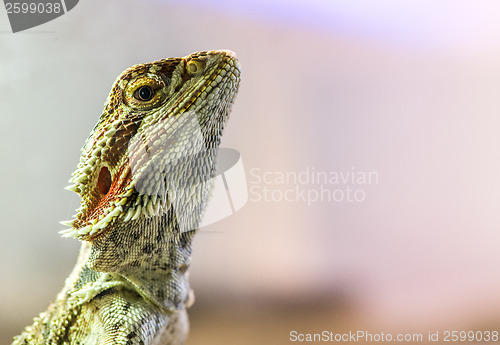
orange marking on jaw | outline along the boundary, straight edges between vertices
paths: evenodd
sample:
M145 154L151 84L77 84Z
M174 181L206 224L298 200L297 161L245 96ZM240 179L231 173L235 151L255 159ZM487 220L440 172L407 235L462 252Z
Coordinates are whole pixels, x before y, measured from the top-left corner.
M98 190L99 188L100 193L104 195L107 194L111 186L112 181L111 174L106 166L102 167L99 173L97 184Z
M123 178L119 178L126 167L123 167L113 175L117 177L113 179L109 170L107 167L102 167L98 177L96 198L92 203L92 205L82 224L88 224L93 219L98 219L109 205L126 191L126 186L131 182L131 176L130 172Z

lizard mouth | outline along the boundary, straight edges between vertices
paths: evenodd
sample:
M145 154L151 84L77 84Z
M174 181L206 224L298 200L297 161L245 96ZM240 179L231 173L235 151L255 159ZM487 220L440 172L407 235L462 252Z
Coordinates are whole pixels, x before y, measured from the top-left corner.
M239 80L240 70L239 62L235 57L234 53L229 51L218 51L224 54L220 62L216 68L210 79L208 79L192 98L189 105L195 104L193 105L201 104L201 102L212 95L217 92L216 90L220 89L219 84L223 83L235 83Z

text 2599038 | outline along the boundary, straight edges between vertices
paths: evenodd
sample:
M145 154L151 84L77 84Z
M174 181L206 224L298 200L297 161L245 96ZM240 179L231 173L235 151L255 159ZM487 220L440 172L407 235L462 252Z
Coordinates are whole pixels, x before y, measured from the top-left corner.
M449 342L497 342L499 339L499 331L475 331L469 330L471 331L443 331L443 336L442 341Z
M8 14L17 14L21 13L25 14L30 13L32 14L39 13L37 14L44 13L50 14L55 13L60 13L64 11L60 2L56 2L52 3L48 2L47 3L39 2L6 2L5 5Z

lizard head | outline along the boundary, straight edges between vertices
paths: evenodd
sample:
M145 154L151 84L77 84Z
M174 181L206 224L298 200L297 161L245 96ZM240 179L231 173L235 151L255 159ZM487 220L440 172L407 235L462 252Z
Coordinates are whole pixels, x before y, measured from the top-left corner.
M113 231L127 223L168 215L169 221L175 221L179 230L188 231L196 229L209 190L208 181L214 172L216 155L222 132L239 84L240 65L231 51L210 51L197 53L181 58L174 58L133 66L122 73L115 82L107 99L103 113L82 149L81 158L67 189L78 193L82 201L73 220L60 223L70 228L61 232L64 236L92 242L104 234Z

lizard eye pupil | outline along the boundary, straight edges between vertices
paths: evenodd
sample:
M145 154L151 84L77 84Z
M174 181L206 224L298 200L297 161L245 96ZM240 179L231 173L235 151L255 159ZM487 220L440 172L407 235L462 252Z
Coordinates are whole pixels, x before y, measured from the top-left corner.
M135 98L141 101L147 101L151 100L154 95L154 93L150 86L143 86L138 89L137 89L136 93Z

